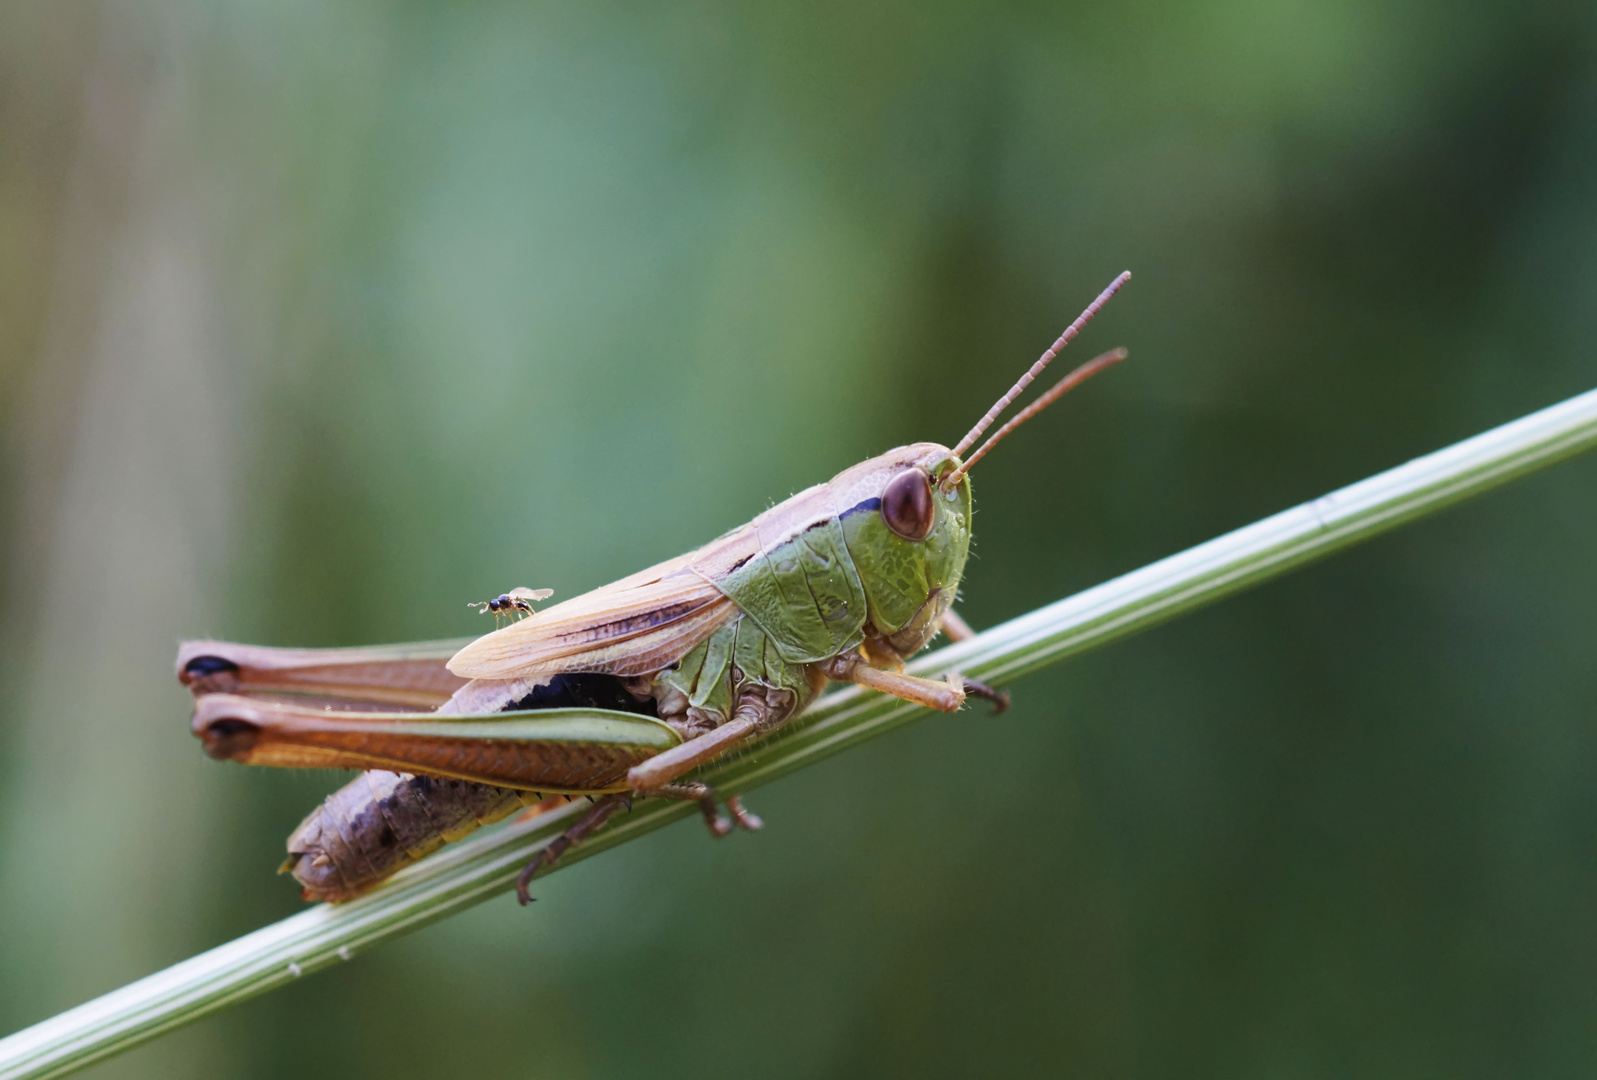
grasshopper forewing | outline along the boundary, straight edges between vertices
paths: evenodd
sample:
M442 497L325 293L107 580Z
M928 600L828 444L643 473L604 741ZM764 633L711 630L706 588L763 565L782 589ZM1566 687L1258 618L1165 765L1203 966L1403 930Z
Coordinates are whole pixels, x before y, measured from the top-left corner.
M354 650L282 650L202 641L183 646L179 675L199 697L192 728L213 756L254 764L371 769L312 814L290 840L289 864L310 897L340 899L357 894L447 840L549 792L604 796L524 870L517 889L524 903L530 876L604 823L632 794L697 800L713 833L760 825L734 798L725 801L733 820L720 817L716 792L685 774L786 721L832 681L852 682L947 712L961 707L968 694L1006 700L984 686L952 673L937 681L903 674L903 662L939 633L970 634L952 610L970 546L971 466L1013 429L1076 384L1125 356L1118 349L1080 367L966 458L964 452L1130 276L1121 275L954 448L919 442L872 458L786 500L700 549L526 617L469 642ZM517 589L484 606L528 615L544 590Z

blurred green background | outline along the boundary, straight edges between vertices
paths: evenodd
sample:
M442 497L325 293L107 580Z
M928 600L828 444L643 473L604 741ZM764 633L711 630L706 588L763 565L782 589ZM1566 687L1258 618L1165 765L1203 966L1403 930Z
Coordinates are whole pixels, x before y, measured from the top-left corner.
M1331 0L1033 4L199 3L5 3L0 19L0 1029L10 1031L303 907L273 870L286 834L341 776L219 766L200 754L170 662L182 636L322 646L467 634L486 627L464 604L521 583L573 594L687 549L865 456L916 438L951 442L1116 271L1138 275L1076 349L1129 345L1134 359L1018 435L976 471L977 545L962 608L981 627L1597 384L1597 10L1590 3ZM690 822L551 878L528 913L507 897L98 1067L99 1077L627 1076L1564 1077L1597 1068L1597 460L1581 460L1019 685L1010 715L939 717L755 794L767 830L714 845Z

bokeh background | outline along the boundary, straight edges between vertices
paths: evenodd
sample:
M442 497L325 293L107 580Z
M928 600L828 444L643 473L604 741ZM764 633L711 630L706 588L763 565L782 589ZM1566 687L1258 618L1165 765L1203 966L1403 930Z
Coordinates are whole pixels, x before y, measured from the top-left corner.
M912 439L953 440L1116 271L1138 276L1076 348L1131 347L1134 359L1025 430L975 472L979 527L963 610L982 627L1597 384L1597 8L1577 0L1210 0L1200 3L348 3L8 0L0 19L0 1030L14 1030L302 907L274 869L287 832L341 777L219 766L200 754L170 662L182 636L314 646L455 636L485 628L464 604L521 583L572 595L698 543L860 458ZM551 878L530 913L505 898L97 1067L96 1077L631 1076L1588 1077L1597 1063L1597 460L1577 461L1019 685L1010 715L938 717L755 794L766 832L713 845L689 822Z

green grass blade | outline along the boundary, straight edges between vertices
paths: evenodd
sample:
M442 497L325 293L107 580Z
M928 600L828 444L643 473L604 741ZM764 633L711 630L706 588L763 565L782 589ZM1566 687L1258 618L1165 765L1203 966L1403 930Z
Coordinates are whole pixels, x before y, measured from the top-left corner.
M921 657L910 668L922 674L957 669L997 684L1140 630L1597 444L1597 391L1592 391L1233 532L1002 624L975 638ZM338 907L319 905L0 1040L0 1077L55 1077L137 1045L181 1024L292 981L508 890L521 867L587 805L581 802L532 822L491 829L406 871L374 894ZM729 794L760 785L925 714L923 709L847 687L826 696L757 752L709 771L708 777ZM694 806L652 800L641 804L563 860L566 866L697 811Z

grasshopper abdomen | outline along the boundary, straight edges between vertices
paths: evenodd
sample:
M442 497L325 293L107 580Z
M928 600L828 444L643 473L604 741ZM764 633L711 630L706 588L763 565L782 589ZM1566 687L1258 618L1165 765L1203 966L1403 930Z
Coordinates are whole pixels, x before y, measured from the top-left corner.
M543 798L542 793L459 780L372 769L337 790L305 818L288 840L289 855L280 868L300 882L304 899L337 902L354 898L442 847ZM502 712L584 707L655 715L654 700L629 693L624 679L603 674L575 673L554 677L542 685L511 688L498 705Z
M287 841L289 855L280 868L300 882L304 899L338 902L354 898L443 846L540 799L535 793L456 780L374 770L366 772L333 793L304 819Z

